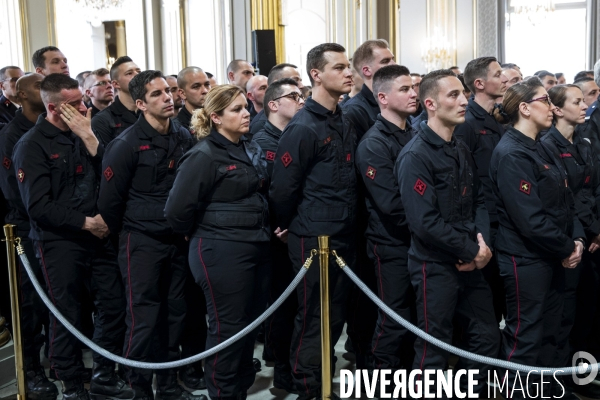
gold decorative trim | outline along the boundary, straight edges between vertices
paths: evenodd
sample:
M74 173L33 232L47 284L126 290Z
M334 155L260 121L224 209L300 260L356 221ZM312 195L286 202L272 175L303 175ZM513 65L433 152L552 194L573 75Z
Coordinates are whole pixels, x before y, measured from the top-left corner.
M26 0L19 0L19 8L21 29L22 43L23 70L32 70L33 65L30 58L29 58L31 53L29 37L28 10Z
M186 9L186 0L179 0L180 31L181 50L182 64L182 68L186 68L188 64L187 53L187 25L186 20L187 22L186 14L187 16Z
M399 11L400 9L399 0L389 0L389 45L395 56L398 63L400 59L400 49L399 45L400 41L399 34Z
M58 47L57 33L56 24L56 5L55 0L46 0L46 11L48 34L48 41L49 45Z
M277 63L281 63L285 62L285 27L282 23L282 11L281 0L252 0L251 7L251 30L271 29L275 31L275 35L276 57Z
M473 58L477 58L478 51L477 53L478 40L477 39L478 31L477 27L478 19L477 12L478 14L477 5L477 0L473 0Z

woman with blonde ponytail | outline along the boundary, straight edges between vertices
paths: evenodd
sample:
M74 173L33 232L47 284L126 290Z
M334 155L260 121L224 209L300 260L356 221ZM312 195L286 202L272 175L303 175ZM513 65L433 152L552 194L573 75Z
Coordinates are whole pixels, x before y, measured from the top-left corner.
M270 269L269 246L270 234L267 195L269 185L266 161L260 148L244 136L249 130L249 113L246 109L247 102L241 88L231 85L221 85L208 92L203 109L196 110L192 116L191 125L199 141L182 159L165 208L166 218L175 231L190 237L189 264L196 283L202 288L206 298L209 323L206 348L211 348L242 330L266 309ZM247 391L254 383L253 349L256 336L255 332L205 360L206 383L211 399L245 399Z

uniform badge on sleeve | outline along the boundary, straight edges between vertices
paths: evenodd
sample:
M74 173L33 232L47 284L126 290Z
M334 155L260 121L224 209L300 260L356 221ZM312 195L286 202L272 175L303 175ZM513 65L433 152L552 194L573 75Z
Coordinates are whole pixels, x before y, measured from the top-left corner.
M292 160L292 158L289 152L286 152L286 153L282 155L281 160L283 164L286 168L291 164Z
M372 180L374 180L376 175L376 169L370 166L368 166L367 170L365 175Z
M524 180L521 180L519 190L524 193L528 195L530 195L531 185L530 183Z
M12 162L8 157L4 157L2 164L7 170L9 169L12 163Z
M17 174L18 179L21 184L24 180L25 176L25 174L23 170L19 168Z
M425 182L424 182L419 178L418 178L414 186L414 190L420 195L423 196L426 190L427 186Z
M107 182L111 180L114 175L114 174L110 166L104 170L103 174Z
M274 161L276 153L271 151L266 151L266 156L265 156L267 161Z

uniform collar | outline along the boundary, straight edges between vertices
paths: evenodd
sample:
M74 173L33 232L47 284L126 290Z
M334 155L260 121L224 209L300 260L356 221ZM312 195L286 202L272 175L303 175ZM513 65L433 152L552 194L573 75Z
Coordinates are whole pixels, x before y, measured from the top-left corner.
M513 127L510 127L507 132L509 134L515 139L520 142L525 146L531 149L535 150L536 146L537 140L532 139Z
M360 93L367 101L370 105L378 109L379 107L374 97L372 90L368 88L367 84L363 84Z
M447 142L431 129L428 125L426 121L422 121L420 125L420 130L421 128L423 138L429 143L438 147L442 147L443 145L450 144L454 142L454 135L449 143Z
M36 124L36 128L45 136L49 138L57 138L58 141L62 143L72 145L75 138L71 138L76 135L74 135L71 130L63 131L59 128L54 125L46 119L48 113L42 113L38 118Z
M281 138L282 131L271 123L271 122L267 120L264 126L265 132L277 138Z
M162 136L167 136L173 133L174 129L174 124L169 118L169 126L167 134L163 135L151 126L145 118L144 114L140 114L138 121L142 130L146 137L150 138Z
M547 133L548 135L552 135L553 138L557 141L560 146L566 147L572 145L572 143L567 140L558 130L554 124L553 124Z
M403 130L399 127L393 123L384 118L381 114L377 114L377 119L381 124L381 128L382 126L381 132L391 135L398 133L404 133L408 132L412 129L410 124L407 119L406 124L406 129Z
M242 142L244 142L248 140L244 135L241 136L238 143L237 144L232 142L213 128L210 132L207 138L211 140L222 147L227 147L232 145L234 146L238 146L242 144Z
M15 116L13 120L15 124L16 124L20 131L25 132L29 130L35 126L35 123L33 123L24 116L20 107L15 113Z
M185 119L187 121L191 121L192 115L185 106L181 108L178 115L178 118L181 114L183 118L181 119Z
M5 107L8 108L13 104L11 101L2 94L1 96L0 94L0 104Z
M336 116L341 115L341 109L339 105L336 105L336 108L334 112L332 112L328 109L317 102L311 97L307 99L303 108L313 113L325 116Z
M117 96L111 106L114 113L119 115L123 115L127 113L129 113L133 115L138 115L138 113L137 112L133 112L127 109L124 105L120 100L120 96Z
M487 114L489 117L489 113L485 110L477 103L473 97L471 97L468 101L468 103L467 110L471 112L475 117L481 120L485 120Z

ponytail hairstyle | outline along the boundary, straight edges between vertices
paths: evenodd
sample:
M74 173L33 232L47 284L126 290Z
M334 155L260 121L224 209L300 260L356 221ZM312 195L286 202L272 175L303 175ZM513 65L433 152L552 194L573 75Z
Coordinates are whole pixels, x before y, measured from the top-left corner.
M519 111L519 105L523 102L529 101L533 98L540 87L543 87L542 83L536 75L530 78L517 83L509 88L503 97L502 108L495 116L498 122L502 124L508 124L513 125L518 121L520 116Z
M572 84L564 84L562 85L557 85L548 90L548 93L552 102L555 107L562 108L567 100L567 95L568 89L573 88L582 89L578 85ZM557 120L557 116L554 112L553 121L556 122Z
M194 131L198 140L202 140L209 135L214 126L214 124L210 116L214 113L220 116L222 116L225 109L235 101L239 94L244 94L241 88L235 85L228 85L220 85L210 90L205 99L204 107L195 110L192 115L190 128Z

